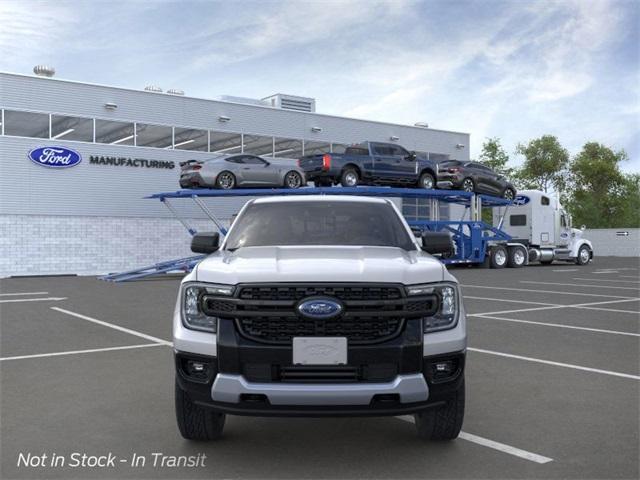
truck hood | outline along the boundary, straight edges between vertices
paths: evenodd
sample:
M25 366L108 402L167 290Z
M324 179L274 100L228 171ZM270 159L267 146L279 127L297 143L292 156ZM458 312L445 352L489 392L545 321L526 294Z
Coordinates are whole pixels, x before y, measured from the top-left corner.
M233 252L221 251L211 255L198 264L195 272L197 281L234 285L240 283L312 282L384 282L410 284L436 282L444 280L446 269L438 260L420 251L409 252L399 248L387 247L349 246L289 246L285 247L246 247Z

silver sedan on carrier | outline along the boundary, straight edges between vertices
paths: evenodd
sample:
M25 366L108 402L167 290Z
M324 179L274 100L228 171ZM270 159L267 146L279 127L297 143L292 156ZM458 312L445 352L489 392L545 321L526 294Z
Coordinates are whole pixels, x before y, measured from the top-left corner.
M181 162L180 188L211 188L230 189L240 187L282 187L295 189L306 185L306 181L304 171L298 167L296 161L292 159L271 159L267 160L259 156L247 154L236 154L232 155L221 155L208 160L190 160L186 162Z

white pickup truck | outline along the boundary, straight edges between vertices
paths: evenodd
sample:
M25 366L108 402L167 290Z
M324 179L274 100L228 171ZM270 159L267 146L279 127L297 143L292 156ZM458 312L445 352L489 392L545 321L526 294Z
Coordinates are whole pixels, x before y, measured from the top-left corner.
M466 343L466 320L458 281L428 252L444 252L451 248L449 238L430 233L418 240L392 202L384 199L347 196L309 196L305 197L268 197L247 202L220 245L217 232L193 236L192 251L209 254L182 282L174 314L173 335L176 371L175 402L178 427L183 437L196 440L215 439L222 434L226 414L260 416L377 416L413 414L420 438L446 441L458 437L464 417L464 374Z

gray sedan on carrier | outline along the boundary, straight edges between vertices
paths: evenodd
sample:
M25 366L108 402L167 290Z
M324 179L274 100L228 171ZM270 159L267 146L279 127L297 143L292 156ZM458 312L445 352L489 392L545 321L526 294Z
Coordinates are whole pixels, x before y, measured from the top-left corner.
M180 183L180 188L211 188L230 189L240 187L273 187L298 188L306 185L306 181L304 171L298 167L296 161L291 159L265 159L256 155L244 154L236 154L232 155L221 155L208 160L191 160L180 163L181 170Z

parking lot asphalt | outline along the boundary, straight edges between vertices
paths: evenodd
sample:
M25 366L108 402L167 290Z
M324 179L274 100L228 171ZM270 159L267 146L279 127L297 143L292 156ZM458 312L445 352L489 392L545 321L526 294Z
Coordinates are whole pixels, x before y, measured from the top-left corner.
M181 439L174 418L171 319L180 277L172 276L114 285L91 277L12 278L0 280L0 473L2 478L626 478L639 477L640 358L640 259L607 257L583 267L567 264L498 270L451 268L461 283L468 317L467 404L462 437L448 444L419 441L409 417L312 419L228 417L224 438L210 443L191 442ZM115 454L114 466L94 467L71 466L84 455L106 455ZM171 456L192 456L193 466L172 466Z

